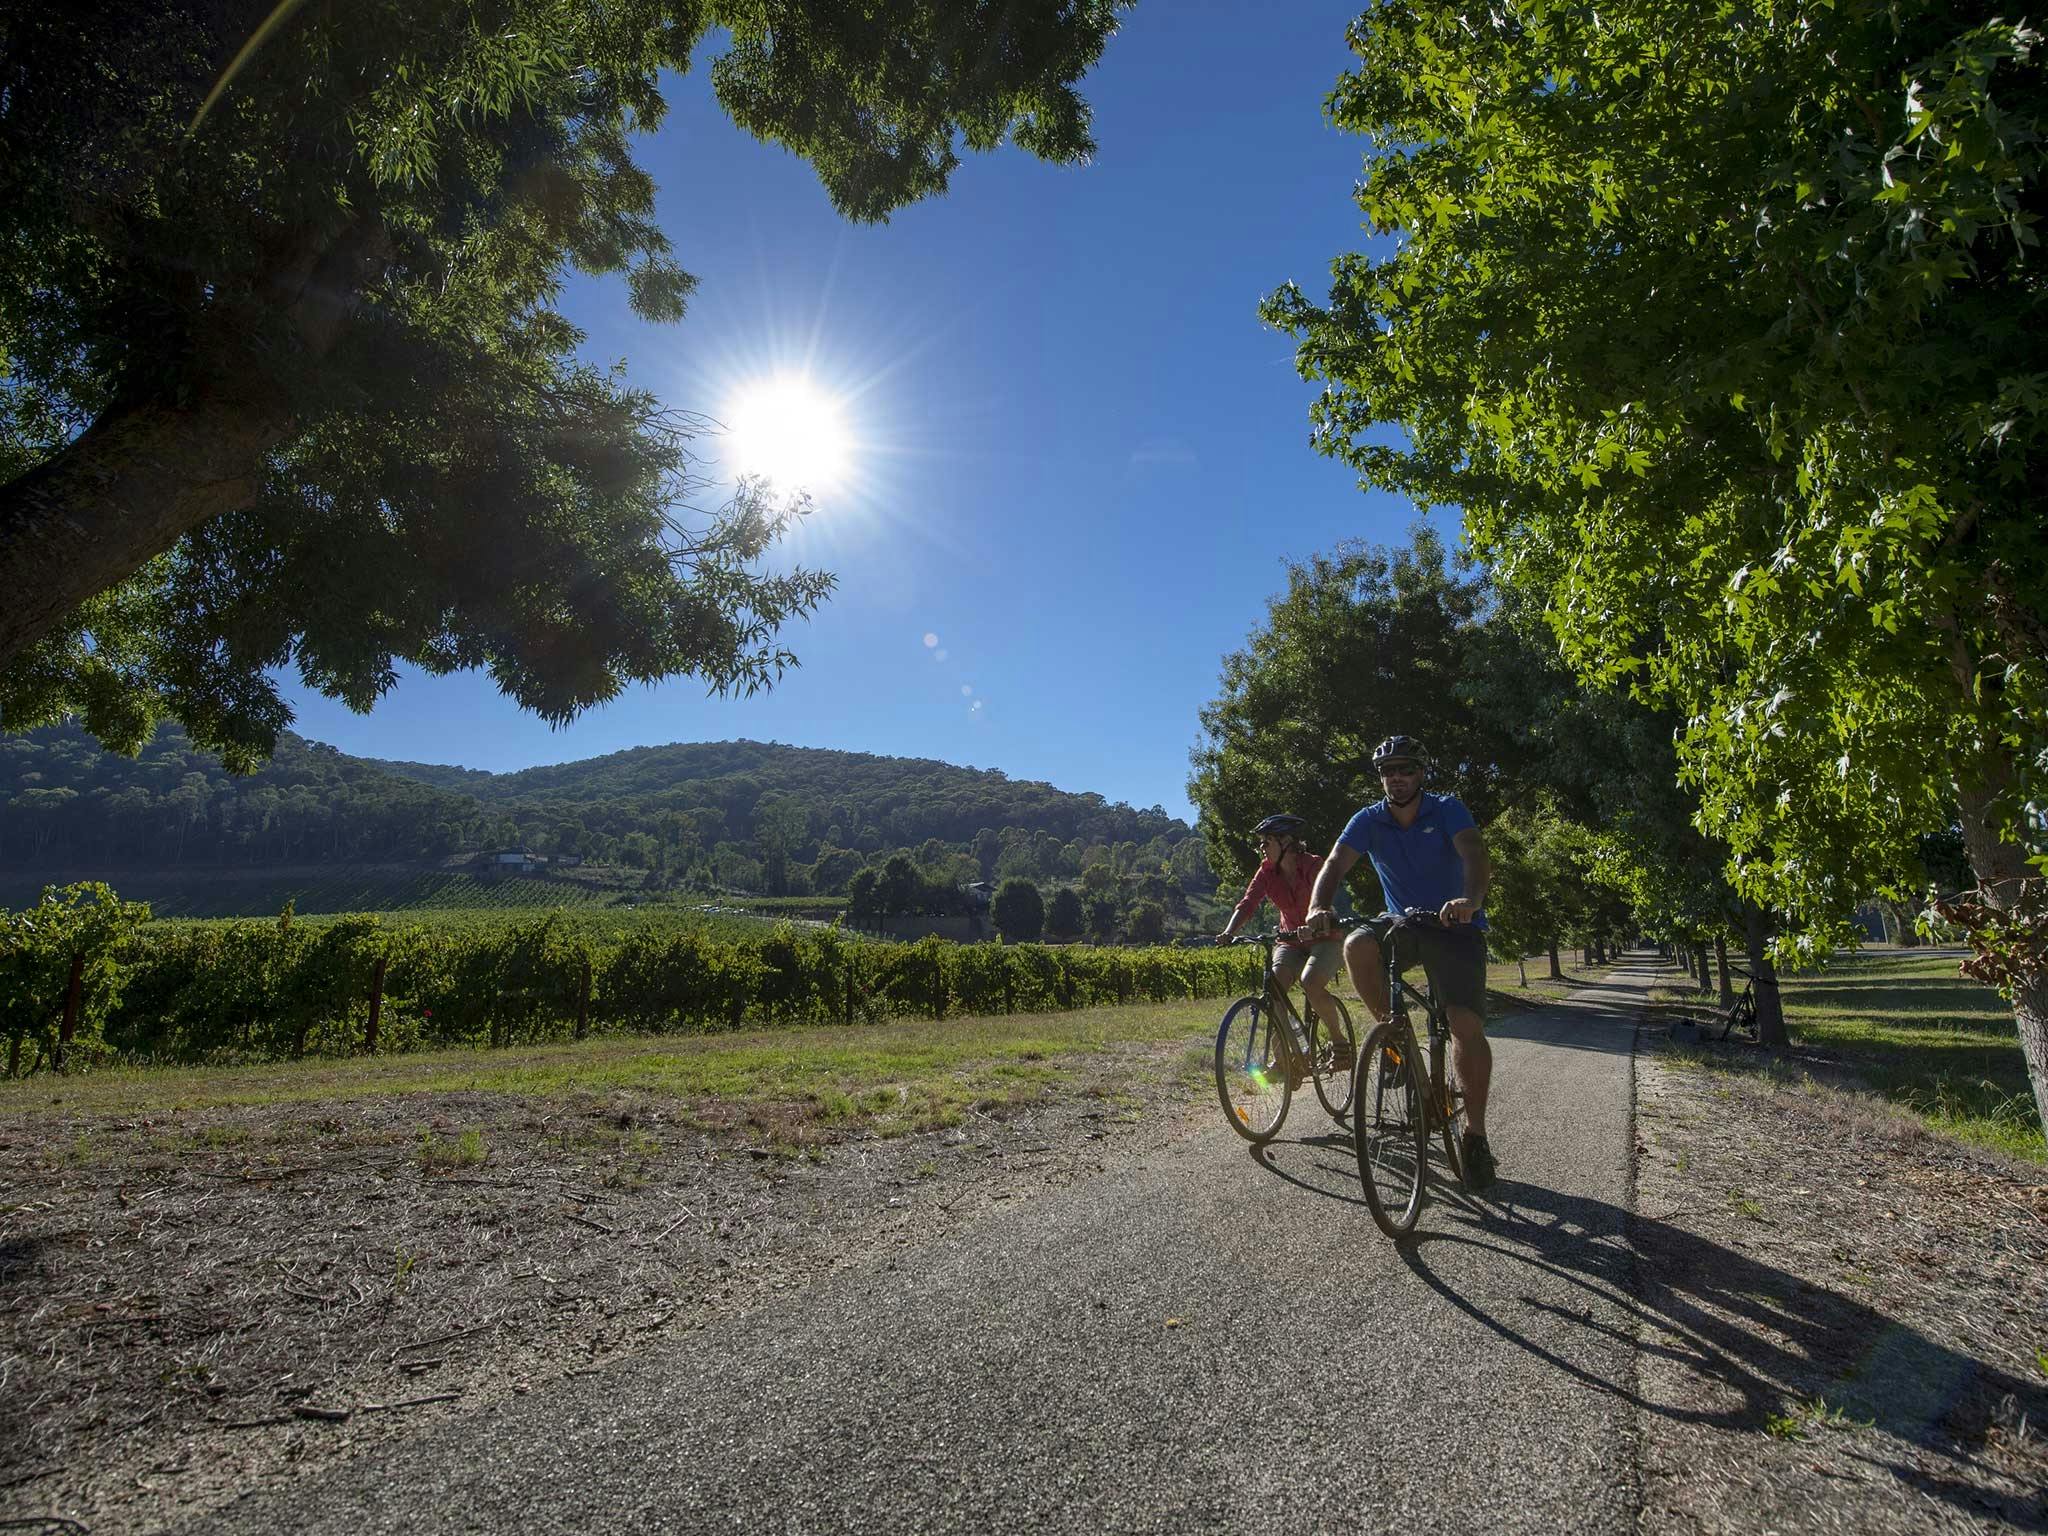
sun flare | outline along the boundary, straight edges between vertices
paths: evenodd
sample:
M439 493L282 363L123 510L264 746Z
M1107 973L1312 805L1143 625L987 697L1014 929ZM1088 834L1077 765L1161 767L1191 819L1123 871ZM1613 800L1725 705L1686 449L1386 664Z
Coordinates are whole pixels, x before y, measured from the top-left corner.
M824 495L844 485L850 466L852 443L839 402L801 373L764 379L740 391L729 409L729 446L736 473L767 478L781 491Z

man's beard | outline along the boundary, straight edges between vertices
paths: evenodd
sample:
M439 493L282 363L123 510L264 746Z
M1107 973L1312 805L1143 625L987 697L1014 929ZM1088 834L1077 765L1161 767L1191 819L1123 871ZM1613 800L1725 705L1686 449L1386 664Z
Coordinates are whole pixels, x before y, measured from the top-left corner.
M1393 790L1389 789L1386 796L1390 804L1399 808L1405 808L1417 800L1421 792L1421 785L1419 781L1413 783L1405 796L1397 795Z

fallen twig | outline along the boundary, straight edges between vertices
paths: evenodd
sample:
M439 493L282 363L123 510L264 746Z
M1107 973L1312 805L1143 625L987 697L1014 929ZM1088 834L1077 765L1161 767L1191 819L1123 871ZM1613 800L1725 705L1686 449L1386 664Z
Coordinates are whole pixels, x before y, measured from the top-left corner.
M375 1403L362 1405L359 1411L365 1413L393 1411L431 1404L458 1400L462 1395L459 1391L422 1396L388 1403Z
M649 1241L657 1243L663 1240L686 1221L694 1218L695 1213L686 1209L683 1214Z
M602 1223L572 1212L567 1212L568 1218L572 1221L584 1226L609 1235L617 1235L616 1229Z
M353 1410L344 1408L328 1408L309 1405L298 1405L293 1410L293 1416L300 1418L331 1422L344 1422L352 1416Z
M399 1347L393 1351L392 1359L396 1359L401 1355L432 1346L457 1340L486 1330L496 1325L496 1319L469 1328L413 1342Z

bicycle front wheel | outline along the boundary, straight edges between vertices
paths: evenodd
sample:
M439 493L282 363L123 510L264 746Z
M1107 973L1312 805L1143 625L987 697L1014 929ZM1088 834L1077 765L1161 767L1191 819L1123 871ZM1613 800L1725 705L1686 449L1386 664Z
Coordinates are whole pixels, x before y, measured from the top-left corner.
M1394 1020L1376 1026L1367 1038L1358 1064L1352 1110L1354 1146L1367 1204L1377 1225L1390 1237L1399 1238L1413 1230L1423 1199L1427 1126L1424 1096L1424 1064L1416 1049L1412 1031L1404 1021Z
M1341 1122L1351 1107L1354 1087L1354 1067L1358 1039L1353 1031L1348 1013L1340 999L1332 996L1327 1001L1339 1017L1340 1038L1333 1044L1331 1027L1318 1015L1312 1019L1310 1033L1310 1053L1313 1081L1318 1098L1331 1118Z
M1285 1120L1291 1097L1286 1047L1277 1034L1288 1025L1274 1018L1262 998L1247 996L1232 1004L1219 1027L1215 1051L1215 1082L1224 1113L1233 1130L1257 1146L1272 1140Z

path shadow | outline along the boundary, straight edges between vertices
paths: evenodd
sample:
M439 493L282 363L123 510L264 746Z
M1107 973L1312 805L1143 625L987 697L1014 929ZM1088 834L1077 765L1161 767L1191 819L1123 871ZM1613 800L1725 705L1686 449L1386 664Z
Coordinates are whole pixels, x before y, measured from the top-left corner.
M1247 1151L1263 1172L1305 1191L1367 1211L1359 1176L1357 1157L1350 1129L1330 1126L1312 1134L1277 1138L1263 1147L1249 1147ZM1434 1155L1426 1168L1429 1208L1445 1205L1477 1215L1481 1209L1469 1194L1444 1176Z
M1661 1419L1751 1432L1817 1398L1918 1448L1958 1474L1946 1475L1877 1455L1862 1458L1928 1495L1981 1520L1993 1495L1960 1473L1969 1463L1963 1447L1980 1440L2006 1398L2036 1423L2048 1422L2048 1389L1952 1349L1846 1295L1661 1221L1640 1216L1610 1203L1503 1179L1479 1199L1430 1202L1421 1229L1397 1248L1408 1268L1449 1305L1564 1375ZM1520 1305L1626 1345L1631 1368L1611 1379L1547 1346L1508 1318L1465 1297L1431 1260L1451 1247L1477 1248L1567 1282L1608 1308L1573 1309L1525 1296ZM1669 1360L1719 1387L1725 1406L1702 1409L1654 1400L1638 1390L1633 1369L1636 1352ZM2026 1506L2006 1498L1996 1512L2015 1529L2048 1532L2048 1501Z

